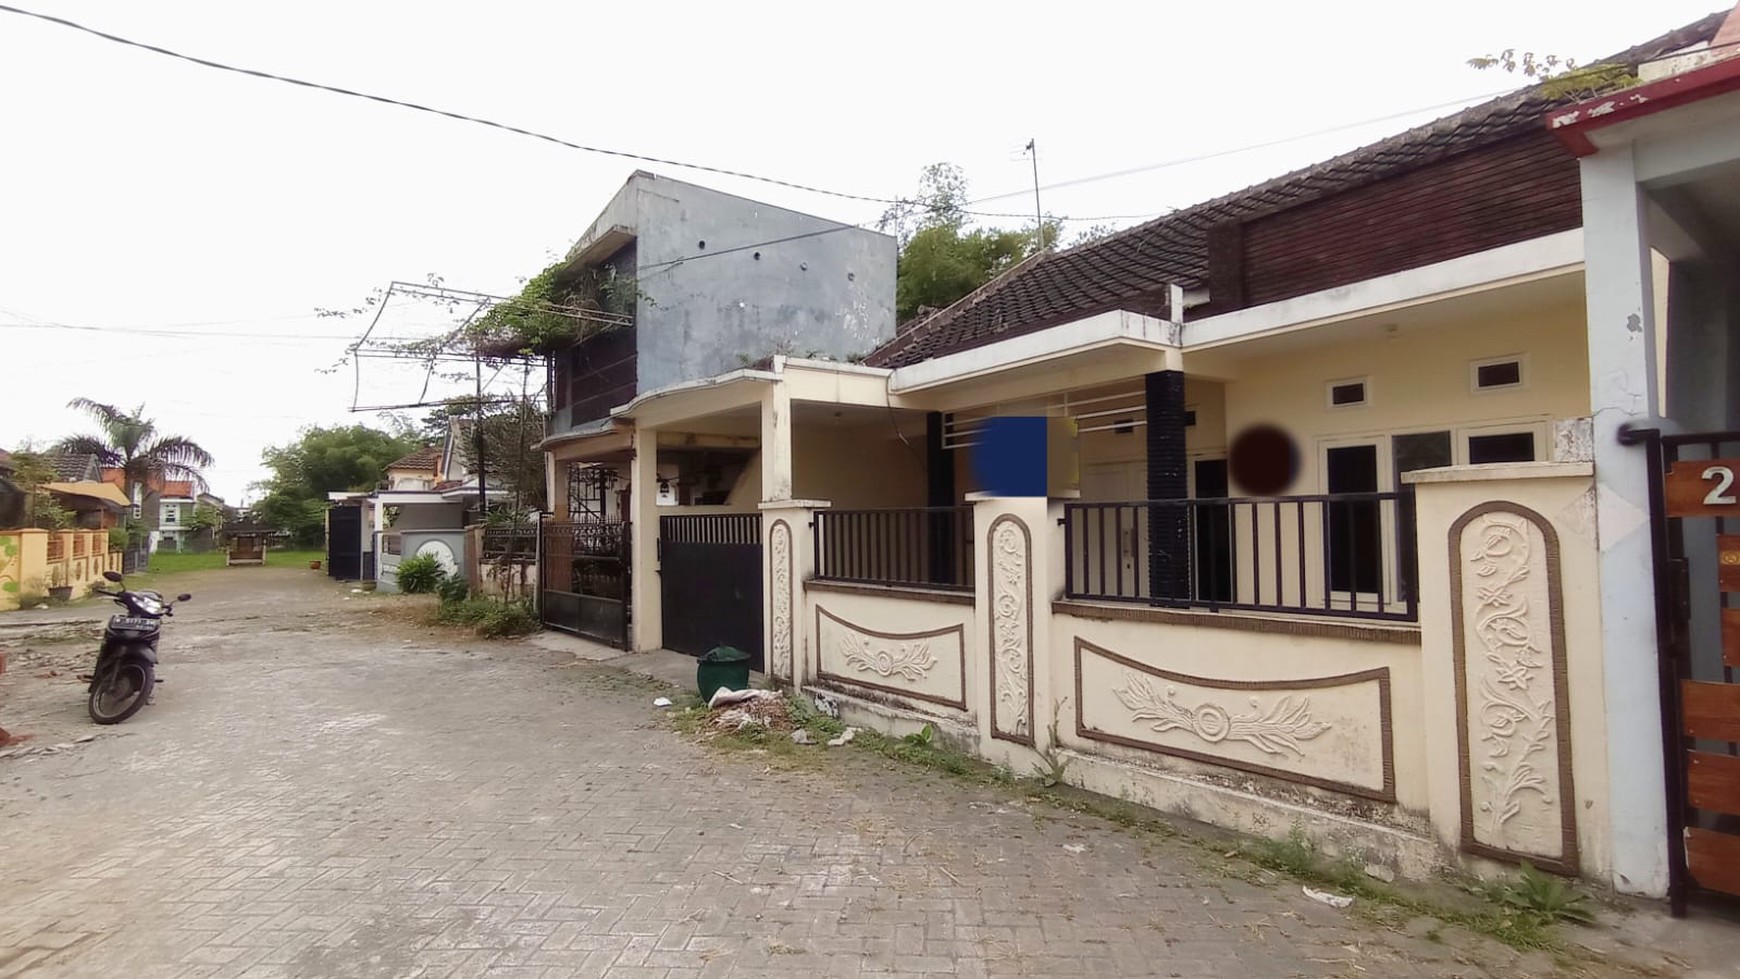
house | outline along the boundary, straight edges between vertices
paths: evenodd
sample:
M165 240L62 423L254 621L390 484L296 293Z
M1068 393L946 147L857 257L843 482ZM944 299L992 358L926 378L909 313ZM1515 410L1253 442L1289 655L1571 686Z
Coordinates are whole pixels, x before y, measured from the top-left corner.
M387 466L383 488L371 492L329 493L327 574L341 579L375 581L383 591L396 590L396 568L404 555L428 553L434 555L451 574L465 569L469 548L467 527L480 517L478 478L471 465L471 454L463 445L468 426L454 418L441 446L424 446ZM506 500L505 492L489 487L485 479L485 498L493 505Z
M1676 779L1681 761L1702 786L1734 784L1728 762L1676 754L1684 738L1738 741L1736 687L1707 679L1676 703L1654 640L1684 635L1708 664L1725 648L1714 529L1671 522L1734 505L1722 454L1733 399L1728 213L1736 183L1725 62L1714 62L1586 107L1539 85L1075 249L1033 257L961 301L904 328L857 364L778 355L747 367L638 387L587 432L550 437L552 500L564 490L559 464L601 446L625 475L630 645L697 652L724 641L753 651L771 678L829 698L849 720L903 733L929 723L942 738L1019 771L1066 762L1069 782L1247 832L1301 831L1324 847L1422 874L1452 863L1480 871L1523 861L1639 895L1666 895L1672 878L1724 887L1730 845ZM1715 15L1608 59L1642 76L1709 59L1726 17ZM659 506L668 457L687 445L716 453L673 506ZM1707 570L1683 623L1658 575L1682 553ZM544 618L562 627L586 592L545 583ZM545 557L586 569L577 546L545 537ZM1670 846L1669 811L1693 814L1682 842ZM1697 460L1664 480L1661 451ZM1715 432L1697 443L1661 433L1689 425Z
M844 362L867 353L893 336L896 242L888 236L653 174L637 171L572 247L558 273L560 282L601 281L628 298L617 322L547 356L551 415L545 449L551 519L545 523L551 568L548 608L567 609L566 628L622 642L628 610L622 604L621 524L628 516L630 460L636 457L633 422L617 413L621 406L649 393L699 384L788 352ZM752 411L718 431L695 431L660 445L644 479L664 505L727 506L755 503L751 489L759 428Z
M40 457L44 467L37 478L48 477L38 483L41 490L51 495L57 505L74 516L69 529L106 529L117 526L126 507L126 497L112 486L99 481L101 465L96 456L48 453ZM18 472L18 463L8 454L0 454L6 457L0 461L0 526L16 526L25 520L25 497Z

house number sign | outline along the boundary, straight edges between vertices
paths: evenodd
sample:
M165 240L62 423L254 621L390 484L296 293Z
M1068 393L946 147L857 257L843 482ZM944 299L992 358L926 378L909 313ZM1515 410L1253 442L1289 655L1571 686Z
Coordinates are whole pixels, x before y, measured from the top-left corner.
M1740 517L1740 484L1736 483L1740 470L1740 459L1714 459L1675 462L1670 468L1664 482L1667 517L1671 518L1690 517ZM1724 565L1728 552L1724 551Z

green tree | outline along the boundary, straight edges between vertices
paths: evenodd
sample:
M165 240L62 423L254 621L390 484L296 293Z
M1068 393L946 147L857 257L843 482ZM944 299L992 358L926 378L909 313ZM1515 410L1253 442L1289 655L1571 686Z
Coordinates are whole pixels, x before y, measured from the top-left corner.
M202 488L205 484L200 469L213 464L212 454L184 436L159 433L154 420L144 417L144 404L130 412L83 398L70 401L68 406L85 412L97 422L100 434L75 436L58 443L59 452L77 455L96 455L103 466L120 469L123 476L123 490L129 499L136 499L137 489L153 480L187 480Z
M373 490L380 484L390 463L416 449L420 443L414 439L359 425L326 428L314 427L304 429L294 444L269 447L263 453L263 462L272 474L256 486L264 493L253 509L254 516L266 525L292 533L299 544L318 544L323 534L327 495L332 492Z
M21 526L47 530L67 529L73 526L75 515L59 505L53 494L42 488L45 483L55 482L55 471L48 458L40 453L23 449L12 455L13 474L12 481L23 492L25 499Z
M188 523L189 528L196 531L201 531L209 529L215 531L223 525L223 512L219 507L208 503L199 503L195 507Z
M1062 223L1052 219L1044 221L1037 237L1032 229L969 228L967 181L960 167L941 162L924 168L915 197L889 207L878 226L900 240L896 285L896 313L898 322L910 321L925 310L949 306L1037 251L1036 246L1049 249L1057 242Z

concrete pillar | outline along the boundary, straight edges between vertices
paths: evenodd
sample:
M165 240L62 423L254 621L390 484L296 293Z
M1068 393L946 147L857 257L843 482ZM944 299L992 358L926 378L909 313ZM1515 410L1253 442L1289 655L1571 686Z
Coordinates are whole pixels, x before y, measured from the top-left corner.
M544 455L547 508L554 520L565 521L570 519L570 504L568 498L567 462L558 462L553 454L547 453Z
M1183 371L1167 370L1146 375L1146 419L1145 434L1147 458L1146 489L1149 500L1182 500L1188 497L1184 380ZM1180 507L1149 507L1149 596L1179 599L1190 598L1191 559L1188 508Z
M662 601L658 568L659 510L658 505L657 430L637 425L634 432L634 456L631 473L630 501L632 594L631 599L632 629L631 643L635 652L662 649Z
M1600 152L1582 160L1588 350L1593 420L1600 583L1600 605L1610 786L1613 887L1622 892L1661 897L1667 890L1666 799L1654 605L1654 582L1648 495L1651 475L1643 448L1623 446L1617 436L1622 423L1648 424L1658 403L1652 266L1644 195L1637 184L1633 152L1627 147Z
M800 688L809 680L810 647L813 641L809 619L805 612L804 584L814 573L814 524L816 512L831 505L824 501L787 501L762 504L763 579L766 583L764 617L764 670L769 679Z
M789 388L782 382L769 384L763 396L761 411L762 502L780 502L792 500L793 488L793 460L791 404Z
M970 498L974 505L975 601L984 631L969 660L979 677L968 684L980 729L982 755L995 763L1006 763L1023 772L1038 758L1036 751L1050 745L1049 729L1061 697L1069 694L1050 683L1053 655L1066 655L1051 648L1051 602L1060 594L1063 582L1062 505L1042 498L987 497L976 494Z

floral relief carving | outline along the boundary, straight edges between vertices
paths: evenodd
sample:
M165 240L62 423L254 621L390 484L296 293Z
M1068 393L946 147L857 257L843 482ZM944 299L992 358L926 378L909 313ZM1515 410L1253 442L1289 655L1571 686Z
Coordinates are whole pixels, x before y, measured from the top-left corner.
M852 632L842 632L840 640L841 653L845 663L860 672L873 673L884 678L899 677L912 682L921 682L938 663L927 640L875 642Z
M1480 779L1486 790L1478 805L1486 833L1493 843L1503 843L1506 824L1522 812L1531 793L1540 806L1554 808L1559 804L1547 771L1539 767L1554 744L1557 717L1548 658L1537 639L1536 612L1523 588L1530 576L1533 555L1527 520L1519 515L1488 513L1479 522L1468 564L1478 582L1474 589L1473 630L1486 666L1480 681L1478 715L1485 730L1481 737Z
M1557 532L1549 520L1519 504L1493 500L1464 513L1451 528L1453 625L1460 764L1462 846L1467 851L1501 859L1529 859L1539 866L1570 874L1581 870L1575 817L1567 670Z
M773 668L775 675L787 679L794 679L793 662L793 649L791 569L791 532L788 524L782 520L775 522L770 533L771 575L771 609Z
M1023 740L1032 738L1031 699L1031 611L1028 606L1029 542L1024 526L1015 519L1005 517L995 524L990 535L991 573L992 666L994 675L993 734L1001 733Z
M1311 719L1309 697L1282 696L1270 710L1264 712L1259 697L1249 697L1250 711L1234 714L1211 700L1190 708L1176 701L1177 687L1169 685L1161 693L1144 677L1131 675L1123 687L1116 688L1112 691L1131 712L1133 720L1151 722L1150 729L1158 733L1182 730L1210 744L1232 741L1248 743L1267 754L1276 755L1289 752L1302 757L1304 753L1299 742L1315 738L1329 730L1332 725Z

